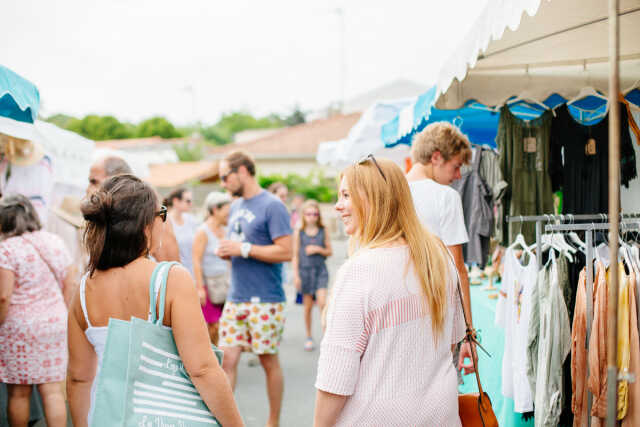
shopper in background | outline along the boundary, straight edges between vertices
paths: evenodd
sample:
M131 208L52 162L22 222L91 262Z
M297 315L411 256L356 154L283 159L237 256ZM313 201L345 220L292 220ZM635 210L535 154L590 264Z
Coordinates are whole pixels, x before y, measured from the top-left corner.
M231 200L228 194L219 192L210 192L205 201L205 206L208 216L204 223L198 227L193 243L193 270L204 317L208 326L211 342L217 345L218 341L218 323L230 284L230 262L222 259L216 255L219 241L225 238Z
M351 239L351 256L339 270L328 306L325 335L321 347L316 385L317 390L314 426L394 425L411 426L460 426L456 372L451 362L453 346L462 340L465 334L462 310L457 294L455 266L442 241L425 229L416 215L409 187L401 169L391 161L370 156L342 172L336 208Z
M301 226L301 209L303 204L305 200L304 196L300 194L294 194L291 204L291 212L290 216L291 222L291 228L294 230Z
M411 149L412 167L407 175L416 211L424 226L443 241L453 256L461 281L461 286L467 319L472 324L469 282L467 271L464 261L462 245L469 240L464 220L462 202L459 193L449 185L454 181L461 178L460 167L470 162L472 154L470 143L457 127L447 122L438 122L429 125L420 133L415 136ZM471 342L464 342L460 348L459 354L453 357L458 370L463 370L465 375L475 372L471 358L474 353Z
M329 276L326 264L326 258L332 255L332 251L330 237L323 224L319 204L314 200L307 200L302 207L302 223L300 229L294 230L292 269L296 289L303 294L304 318L307 337L304 346L305 351L312 351L314 347L311 324L314 296L321 314L325 305L327 288Z
M178 188L170 193L164 200L163 205L167 207L168 211L168 218L173 230L179 249L180 262L184 266L193 274L194 272L192 258L193 245L195 232L198 227L198 223L195 217L189 213L191 210L193 201L192 192L184 188Z
M290 261L292 254L291 231L287 209L280 199L260 187L257 181L255 162L247 152L235 151L226 156L220 163L220 174L223 185L233 196L239 197L231 206L228 238L218 242L218 255L232 260L231 287L220 322L220 346L225 352L223 365L233 387L236 382L237 366L242 350L257 354L265 372L270 411L266 426L278 426L284 387L284 379L278 356L280 342L284 328L284 308L286 299L283 287L283 262Z
M11 426L26 426L29 420L29 400L35 384L42 398L47 426L66 426L66 410L63 390L68 358L67 347L67 305L75 288L72 261L63 241L57 236L42 229L38 216L29 199L21 195L10 195L0 199L0 228L1 232L0 253L0 382L6 383L8 390L8 419Z
M131 174L132 170L125 160L116 156L110 156L99 159L90 166L89 180L89 184L87 188L87 196L95 192L107 178L121 174ZM180 256L177 241L172 227L163 227L162 245L154 248L150 254L156 261L180 261Z
M128 174L121 174L108 179L83 203L82 212L87 224L84 242L90 256L88 270L73 301L69 316L69 364L67 388L73 425L79 427L91 425L96 388L94 380L98 377L106 343L109 319L129 320L133 317L149 320L149 282L157 263L148 257L148 253L161 244L167 211L160 203L154 190L135 176ZM243 424L227 379L212 350L206 326L200 313L197 291L190 273L182 266L176 266L169 271L166 287L164 326L171 327L182 362L196 389L209 409L222 424L238 426Z
M274 182L268 187L268 191L275 195L277 197L286 205L287 203L288 193L288 189L286 185L284 183L280 182Z

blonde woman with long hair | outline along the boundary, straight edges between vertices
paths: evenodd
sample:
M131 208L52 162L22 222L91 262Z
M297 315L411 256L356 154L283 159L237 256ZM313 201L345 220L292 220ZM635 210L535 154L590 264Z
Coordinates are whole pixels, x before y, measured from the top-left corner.
M453 346L464 338L464 324L461 306L457 294L455 267L444 244L422 226L415 211L409 187L401 169L388 159L376 159L372 155L342 171L337 208L351 241L350 257L340 269L333 287L327 314L326 332L321 345L316 387L317 391L314 426L399 425L459 426L457 376L451 360Z

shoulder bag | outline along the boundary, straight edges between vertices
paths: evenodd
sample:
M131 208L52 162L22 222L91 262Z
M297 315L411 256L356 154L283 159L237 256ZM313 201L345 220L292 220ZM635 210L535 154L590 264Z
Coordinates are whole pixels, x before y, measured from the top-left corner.
M498 423L492 405L491 401L487 393L483 391L480 379L475 354L472 358L479 393L473 393L459 394L458 399L460 421L463 427L498 427ZM480 345L475 338L473 330L467 319L461 294L459 275L457 278L457 289L461 305L466 327L466 335L463 341L473 343L486 352Z

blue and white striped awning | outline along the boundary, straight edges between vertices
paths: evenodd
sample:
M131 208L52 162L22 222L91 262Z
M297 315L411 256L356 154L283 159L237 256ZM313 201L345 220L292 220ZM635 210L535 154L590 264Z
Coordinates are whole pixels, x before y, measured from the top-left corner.
M27 123L34 123L38 114L40 98L38 90L35 85L4 66L0 65L0 116Z
M404 143L410 145L410 140L416 129L421 129L425 126L420 126L428 121L432 109L437 99L437 89L435 85L425 93L415 98L415 100L401 110L397 116L382 126L381 131L381 138L386 147L392 147L396 145Z

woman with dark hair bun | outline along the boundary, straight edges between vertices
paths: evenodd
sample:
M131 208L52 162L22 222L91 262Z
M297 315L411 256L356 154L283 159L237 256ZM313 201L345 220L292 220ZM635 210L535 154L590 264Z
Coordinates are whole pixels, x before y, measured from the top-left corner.
M126 174L112 177L104 182L99 190L90 196L82 205L82 212L87 224L83 241L90 256L88 270L72 303L69 316L69 365L67 387L70 409L74 426L88 426L91 422L95 390L95 380L99 372L106 341L108 323L110 318L128 321L133 317L144 319L149 317L149 281L157 264L147 256L163 243L159 240L167 217L166 207L161 206L153 189L135 176ZM185 368L203 400L221 424L234 426L242 423L229 383L210 346L207 328L200 312L199 298L190 273L184 267L176 266L170 270L167 283L164 325L172 328L175 342Z
M27 425L29 418L29 402L33 385L37 385L43 401L47 426L66 426L66 410L63 391L67 362L67 304L74 289L71 259L63 241L57 236L41 229L39 218L29 199L21 195L6 196L0 200L0 382L8 385L8 419L10 425Z

